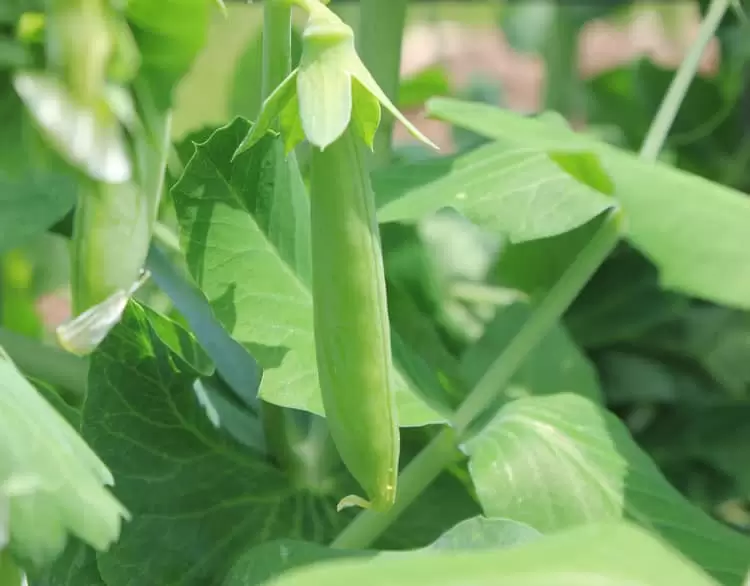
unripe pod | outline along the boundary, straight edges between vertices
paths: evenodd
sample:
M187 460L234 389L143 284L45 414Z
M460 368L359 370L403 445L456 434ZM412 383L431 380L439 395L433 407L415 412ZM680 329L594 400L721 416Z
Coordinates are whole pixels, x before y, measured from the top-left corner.
M326 417L332 438L346 466L368 495L370 503L356 496L345 497L339 504L339 508L356 505L382 510L389 509L395 500L399 453L399 430L392 388L392 361L383 263L373 195L358 137L351 124L343 135L323 150L313 148L311 179L311 235L313 270L314 318L318 373Z
M80 182L85 193L81 193L75 215L72 243L71 287L74 316L80 314L105 300L118 291L128 291L138 279L147 255L150 242L152 223L151 202L140 188L130 183L107 184L85 179Z

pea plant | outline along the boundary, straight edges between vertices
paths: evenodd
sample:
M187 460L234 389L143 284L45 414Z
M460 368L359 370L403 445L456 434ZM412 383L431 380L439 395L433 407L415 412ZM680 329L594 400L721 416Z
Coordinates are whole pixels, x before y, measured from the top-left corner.
M449 97L426 78L408 83L398 75L408 0L361 0L358 30L323 0L264 0L258 76L237 75L237 87L259 104L254 113L173 141L176 89L205 46L210 23L231 8L215 0L16 0L0 5L0 254L0 585L5 586L220 586L345 584L742 586L750 580L749 516L750 392L750 201L746 195L749 135L736 134L723 159L706 139L741 130L741 67L729 67L721 95L729 108L707 108L710 82L695 78L702 53L732 14L747 37L742 8L728 0L707 3L698 36L674 76L642 62L627 74L663 89L650 106L623 91L633 80L616 72L564 91L581 18L575 11L556 12L544 55L548 64L547 111L530 117L485 102ZM457 152L442 153L401 111L408 88L420 94L428 116L452 126ZM44 326L33 303L52 281L69 285L71 316L54 328ZM626 135L618 140L572 129L566 119L584 94L598 98L592 125L616 123ZM696 143L677 140L697 100L700 122L711 126ZM416 146L394 148L394 121L408 129Z

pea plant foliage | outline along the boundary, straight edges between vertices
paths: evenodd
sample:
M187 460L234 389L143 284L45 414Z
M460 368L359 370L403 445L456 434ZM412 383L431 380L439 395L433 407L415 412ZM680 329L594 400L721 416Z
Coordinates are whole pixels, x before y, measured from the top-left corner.
M545 25L519 4L503 8L502 27L511 40L538 26L550 82L546 110L529 117L455 89L438 67L401 80L398 67L408 0L360 0L358 23L322 0L268 0L253 6L205 0L18 0L0 5L0 509L0 584L10 586L220 586L340 584L742 586L750 579L750 245L747 141L726 127L739 102L740 36L748 34L741 7L726 0L705 3L699 36L675 75L644 61L573 85L593 103L586 132L571 129L571 105L556 88L584 21L634 9L628 1L608 8L555 7ZM215 31L241 17L259 24L234 72L230 110L223 124L178 131L196 91L201 64L224 59ZM700 52L713 35L728 39L719 77L695 79ZM438 148L402 111L416 106L451 130L451 145ZM687 141L685 127L711 99L724 118ZM605 124L620 126L627 140L609 139L596 130ZM43 317L50 300L66 307L66 319ZM395 121L411 135L407 147L393 142Z

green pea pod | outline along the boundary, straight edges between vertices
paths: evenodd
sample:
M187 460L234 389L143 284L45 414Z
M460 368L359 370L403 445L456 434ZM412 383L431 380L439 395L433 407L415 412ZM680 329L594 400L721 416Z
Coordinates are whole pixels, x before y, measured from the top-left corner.
M338 508L356 505L386 511L395 501L399 454L399 430L392 388L392 361L383 263L373 194L356 130L351 124L341 136L323 150L313 148L311 178L311 236L313 267L314 324L319 379L327 422L334 442L346 466L365 491L370 501L354 495L343 498Z
M74 315L78 315L103 302L119 291L128 291L138 279L147 255L150 242L152 213L149 200L141 189L131 183L109 184L83 179L75 215L72 243L71 289Z

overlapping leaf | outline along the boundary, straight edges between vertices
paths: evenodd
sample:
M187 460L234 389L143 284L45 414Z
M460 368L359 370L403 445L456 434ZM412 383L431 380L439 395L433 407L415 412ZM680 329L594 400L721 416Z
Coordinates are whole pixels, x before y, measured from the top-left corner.
M446 555L380 556L373 560L361 558L320 563L304 569L287 573L274 582L275 586L306 586L312 584L378 586L385 584L392 586L411 586L415 584L429 584L437 586L491 586L503 584L518 586L566 586L586 584L601 586L662 586L666 584L679 584L683 586L709 586L717 584L694 566L654 538L628 525L618 525L585 527L504 551L452 552Z
M232 440L210 422L194 391L194 382L201 374L170 350L151 326L145 311L132 302L119 324L91 358L89 386L82 427L85 438L103 455L118 480L116 493L134 515L117 544L99 557L98 567L107 586L134 586L146 583L176 586L200 586L220 580L238 554L262 543L279 539L298 539L325 543L331 540L355 514L351 511L336 513L336 502L354 486L342 467L333 467L317 484L299 487L263 456ZM452 484L438 482L422 496L391 537L384 536L383 547L417 546L439 534L449 525L476 513L476 508L462 504L469 498Z
M276 182L277 140L268 134L249 150L232 160L232 155L248 130L248 122L237 118L233 123L216 132L207 143L199 145L184 174L172 191L181 229L181 236L189 270L211 303L217 317L227 329L258 361L264 370L259 396L272 403L323 414L316 369L311 294L290 263L288 240L278 238L289 231L281 231L269 220L294 221L294 216L270 216L263 212L262 203ZM403 377L396 372L395 387L400 425L410 427L444 420L409 389ZM294 247L303 251L307 248L297 239Z
M565 393L551 396L523 398L506 405L486 428L467 444L472 477L486 516L501 516L524 522L545 533L585 524L628 518L648 529L709 571L725 585L737 584L750 566L750 540L728 529L692 505L667 482L653 461L635 444L626 428L617 418L580 396Z
M379 207L378 216L381 222L414 222L431 213L447 207L453 207L481 227L506 234L514 242L553 236L578 227L614 205L614 200L574 178L544 151L538 149L522 148L507 142L494 142L480 147L468 153L420 162L393 166L373 174L373 186L378 198Z
M631 242L659 267L662 285L723 304L750 309L750 271L737 269L750 266L750 249L747 245L747 235L750 230L750 201L744 194L661 163L643 161L629 153L574 133L548 115L543 119L529 119L489 106L436 98L430 105L431 114L441 119L474 131L484 136L515 144L516 148L547 152L594 152L613 181L616 197L620 202L628 219L626 231Z

